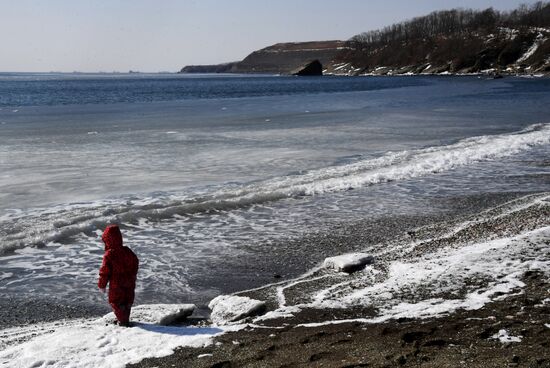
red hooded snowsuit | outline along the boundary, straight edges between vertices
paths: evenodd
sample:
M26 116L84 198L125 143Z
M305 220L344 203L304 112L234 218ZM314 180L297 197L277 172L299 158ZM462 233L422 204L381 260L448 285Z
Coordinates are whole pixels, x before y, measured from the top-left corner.
M134 299L134 291L139 263L138 259L131 249L123 245L122 236L118 225L109 225L105 230L102 236L102 239L105 245L105 252L99 274L98 288L104 289L109 282L109 289L108 300L117 318L121 324L128 324L131 309Z

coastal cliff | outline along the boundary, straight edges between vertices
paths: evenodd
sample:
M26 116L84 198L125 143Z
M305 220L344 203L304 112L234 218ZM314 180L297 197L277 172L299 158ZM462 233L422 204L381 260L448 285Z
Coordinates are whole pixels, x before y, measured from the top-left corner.
M180 73L254 73L277 74L290 74L297 69L313 61L317 60L323 65L332 65L337 63L337 56L348 47L345 41L334 41L303 42L291 43L280 43L255 51L239 62L215 65L193 66L187 66L181 69Z
M187 66L181 69L180 73L247 73L290 74L298 68L316 60L322 64L323 74L344 75L400 75L423 74L481 74L498 75L502 74L545 75L550 74L550 3L539 2L531 6L522 6L510 12L500 12L490 8L482 11L458 9L439 11L380 29L359 34L346 41L328 41L289 43L279 43L253 52L241 61L217 65Z

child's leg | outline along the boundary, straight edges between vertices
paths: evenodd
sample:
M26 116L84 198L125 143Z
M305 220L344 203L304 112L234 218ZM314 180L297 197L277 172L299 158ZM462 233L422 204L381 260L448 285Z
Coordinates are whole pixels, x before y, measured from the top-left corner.
M126 303L125 318L127 322L128 324L130 320L130 317L132 305L131 303L127 304Z
M128 304L110 303L114 313L118 320L121 325L127 325L129 321L129 318L131 306L128 306Z

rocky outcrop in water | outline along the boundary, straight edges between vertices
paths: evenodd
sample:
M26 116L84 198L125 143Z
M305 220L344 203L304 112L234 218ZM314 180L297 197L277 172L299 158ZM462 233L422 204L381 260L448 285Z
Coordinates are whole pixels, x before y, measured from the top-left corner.
M302 66L291 72L292 75L301 76L322 76L323 74L323 67L321 63L317 60L313 60L315 61L310 62L303 66Z

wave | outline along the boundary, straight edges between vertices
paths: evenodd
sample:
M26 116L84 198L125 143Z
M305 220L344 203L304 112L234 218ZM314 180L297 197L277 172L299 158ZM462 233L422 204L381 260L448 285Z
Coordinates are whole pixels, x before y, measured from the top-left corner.
M0 234L2 238L0 245L0 252L4 253L21 247L45 245L50 242L59 242L81 233L92 235L109 223L131 223L144 219L156 221L182 215L213 211L224 211L287 199L343 191L391 181L398 181L451 170L483 161L508 157L536 146L550 144L550 124L536 124L514 133L468 138L453 144L399 152L389 152L378 158L361 160L354 163L317 169L298 174L275 178L231 188L222 188L210 194L190 198L182 196L171 195L160 198L144 198L140 200L120 201L111 201L102 203L51 208L7 215L0 219Z

